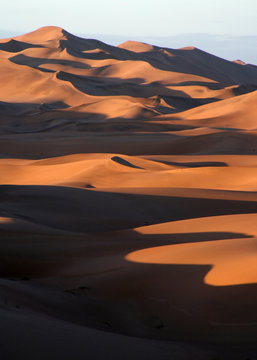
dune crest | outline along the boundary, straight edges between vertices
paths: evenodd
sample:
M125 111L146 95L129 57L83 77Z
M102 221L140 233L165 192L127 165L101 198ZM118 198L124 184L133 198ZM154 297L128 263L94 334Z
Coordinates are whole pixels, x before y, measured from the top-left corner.
M51 40L55 40L63 37L64 36L64 32L67 33L62 28L55 26L45 26L33 31L26 34L15 37L16 40L27 41L25 42L34 43L45 42Z
M138 53L151 51L155 48L153 46L145 43L134 41L127 41L117 46L120 48L132 51Z

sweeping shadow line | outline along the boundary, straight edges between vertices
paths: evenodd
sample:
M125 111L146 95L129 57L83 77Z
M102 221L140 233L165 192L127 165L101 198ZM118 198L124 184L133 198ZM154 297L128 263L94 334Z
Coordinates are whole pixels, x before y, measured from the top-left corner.
M20 218L59 229L77 232L86 232L107 231L115 229L129 229L141 226L171 221L194 218L223 215L257 213L257 203L254 199L249 202L249 197L246 193L228 192L232 199L226 199L226 192L190 189L178 193L179 189L171 189L167 196L138 194L119 192L98 191L60 186L38 185L0 185L0 202L2 217L6 213L9 217ZM245 201L241 198L245 195Z

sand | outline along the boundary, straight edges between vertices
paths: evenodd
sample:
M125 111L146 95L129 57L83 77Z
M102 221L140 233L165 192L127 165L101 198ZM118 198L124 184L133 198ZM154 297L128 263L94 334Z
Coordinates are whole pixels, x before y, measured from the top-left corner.
M96 40L79 38L58 27L45 27L28 34L0 41L0 278L1 358L8 360L17 358L88 359L244 359L256 356L257 301L257 66L225 60L193 47L171 49L130 41L115 47Z

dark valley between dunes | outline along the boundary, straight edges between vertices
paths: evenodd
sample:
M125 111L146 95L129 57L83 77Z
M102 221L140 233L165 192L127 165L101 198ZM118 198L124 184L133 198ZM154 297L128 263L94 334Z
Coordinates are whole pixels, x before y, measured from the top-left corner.
M0 355L3 360L21 359L56 360L108 359L237 360L256 359L257 355L257 110L257 66L238 61L228 61L193 47L177 49L163 48L139 42L128 41L116 47L97 40L77 37L58 27L45 27L21 36L0 40L0 329Z

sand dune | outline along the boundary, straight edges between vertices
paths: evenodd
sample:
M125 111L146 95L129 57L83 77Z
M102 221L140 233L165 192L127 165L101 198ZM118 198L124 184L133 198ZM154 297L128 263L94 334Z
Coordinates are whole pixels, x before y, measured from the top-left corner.
M180 119L180 120L185 119L191 121L184 121L183 123L188 125L193 122L194 126L200 127L202 126L206 126L214 128L229 128L241 130L256 130L256 111L257 107L256 103L257 95L257 91L253 91L253 92L235 97L231 99L225 99L217 103L210 104L202 106L199 108L192 109L184 112Z
M257 67L237 61L231 62L193 47L178 49L161 48L153 45L130 41L115 47L94 39L79 38L58 27L45 27L28 34L0 41L0 246L1 352L4 360L31 357L61 359L77 358L114 359L243 359L256 357L256 349L257 219Z

